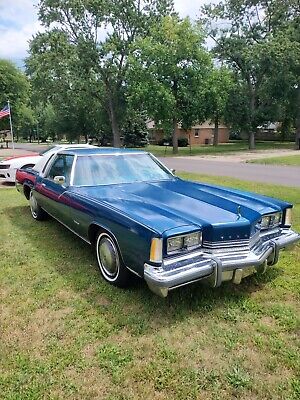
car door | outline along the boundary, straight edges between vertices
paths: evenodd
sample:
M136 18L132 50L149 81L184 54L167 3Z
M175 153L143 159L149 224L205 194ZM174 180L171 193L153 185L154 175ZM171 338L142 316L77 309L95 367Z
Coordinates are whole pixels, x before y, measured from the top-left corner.
M37 188L38 194L38 201L42 208L52 216L68 226L71 225L70 221L71 215L69 206L66 195L70 182L72 166L74 161L74 156L67 154L58 154L53 161L45 175L38 183ZM53 179L58 176L63 176L65 180L65 184L60 184L54 181Z

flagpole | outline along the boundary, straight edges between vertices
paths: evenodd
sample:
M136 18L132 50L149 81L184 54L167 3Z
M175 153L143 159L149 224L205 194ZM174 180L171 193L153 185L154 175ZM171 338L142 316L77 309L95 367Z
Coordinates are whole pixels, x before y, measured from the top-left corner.
M12 121L11 114L10 103L8 99L7 104L8 102L9 113L10 127L12 142L12 148L14 151L14 139L12 125Z

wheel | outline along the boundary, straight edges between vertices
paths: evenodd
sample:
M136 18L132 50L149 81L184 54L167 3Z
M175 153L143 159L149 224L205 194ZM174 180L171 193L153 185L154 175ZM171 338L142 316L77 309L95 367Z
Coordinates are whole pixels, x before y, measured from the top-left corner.
M96 252L98 264L101 274L106 281L116 286L122 287L126 287L128 285L129 277L129 272L126 268L122 262L118 248L116 243L114 239L110 237L107 233L100 233L97 238L96 243Z
M32 217L36 220L42 220L46 219L47 215L47 214L38 204L36 200L32 191L30 191L29 202L31 213Z

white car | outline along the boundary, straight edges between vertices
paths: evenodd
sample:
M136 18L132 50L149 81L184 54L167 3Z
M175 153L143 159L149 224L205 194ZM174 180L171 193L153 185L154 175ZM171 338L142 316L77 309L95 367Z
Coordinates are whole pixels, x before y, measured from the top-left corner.
M37 170L41 170L50 157L54 154L61 150L67 149L78 148L86 148L97 147L92 145L84 144L68 144L64 145L58 144L46 148L46 149L39 153L34 153L30 155L11 157L6 158L0 162L0 182L15 183L16 179L16 173L17 169L22 169L36 166Z

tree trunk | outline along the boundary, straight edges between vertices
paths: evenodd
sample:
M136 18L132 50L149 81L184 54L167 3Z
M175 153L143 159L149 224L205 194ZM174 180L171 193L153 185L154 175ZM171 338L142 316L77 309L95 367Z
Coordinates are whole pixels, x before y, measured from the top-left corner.
M300 82L299 82L297 90L297 106L296 125L296 129L295 144L295 148L296 150L300 150Z
M255 110L255 104L256 100L255 95L255 90L249 78L248 85L249 89L251 98L250 99L250 103L251 123L251 130L249 133L249 149L251 150L255 149L255 131L253 127L253 121Z
M214 124L215 122L214 133L213 145L216 146L219 144L219 117L218 112L216 112L215 117Z
M253 131L249 132L249 148L250 150L254 150L255 148L255 133L256 132Z
M121 147L120 131L115 111L115 108L111 91L107 87L108 97L108 103L109 119L110 119L113 136L113 143L114 147Z
M178 154L178 145L177 128L177 121L175 117L173 120L173 133L172 138L173 150L173 154Z

